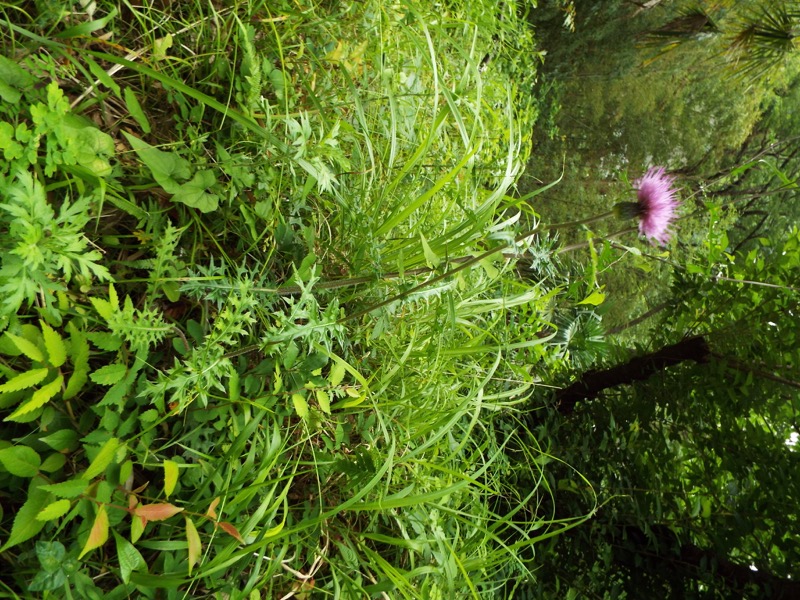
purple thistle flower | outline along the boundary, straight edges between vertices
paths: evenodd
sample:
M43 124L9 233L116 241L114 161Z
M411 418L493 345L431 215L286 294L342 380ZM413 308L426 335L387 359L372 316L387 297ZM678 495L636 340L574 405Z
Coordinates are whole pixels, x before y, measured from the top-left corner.
M649 239L664 245L669 241L671 233L669 229L670 224L677 218L676 211L680 203L675 197L677 192L672 186L675 177L666 174L664 167L652 167L639 179L635 181L634 185L637 189L637 202L621 202L615 205L613 212L620 218L639 218L639 232Z
M654 240L663 245L669 241L671 233L668 228L676 218L676 211L680 203L676 197L676 190L672 187L675 177L666 174L664 167L652 167L639 179L633 183L637 190L637 203L640 233L649 239Z

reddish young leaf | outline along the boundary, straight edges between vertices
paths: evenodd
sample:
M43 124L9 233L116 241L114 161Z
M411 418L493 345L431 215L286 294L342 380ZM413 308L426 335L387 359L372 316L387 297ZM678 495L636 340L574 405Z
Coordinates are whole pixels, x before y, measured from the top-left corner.
M241 543L244 544L244 540L238 531L235 526L227 522L221 522L217 525L227 533L236 539Z
M148 481L136 488L131 490L131 493L136 494L141 494L149 485L149 481Z
M217 519L216 507L220 504L220 497L216 497L211 503L206 513L208 517L213 519Z
M139 505L133 510L134 514L142 519L144 525L149 521L159 521L167 519L184 510L169 503L157 503L159 504Z

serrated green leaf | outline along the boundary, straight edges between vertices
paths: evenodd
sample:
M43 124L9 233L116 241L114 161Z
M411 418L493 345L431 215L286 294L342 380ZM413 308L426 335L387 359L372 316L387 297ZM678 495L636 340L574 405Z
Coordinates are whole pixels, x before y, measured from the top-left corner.
M13 392L0 393L0 410L8 408L17 404L25 398L28 393L24 390L21 390Z
M36 519L40 521L50 521L59 518L65 514L70 510L71 504L70 500L62 499L49 504L36 515Z
M165 496L168 498L174 490L178 480L179 470L176 462L169 460L165 460L163 464L164 472L164 486Z
M63 377L60 373L57 378L34 392L29 400L20 405L13 413L5 418L4 421L19 421L21 417L39 408L45 404L59 392L60 392L63 385Z
M49 368L37 368L19 374L2 385L0 385L0 393L11 392L29 388L39 383L46 377L49 372Z
M16 346L8 336L4 335L0 335L0 354L8 356L19 356L21 353ZM2 323L7 324L7 316Z
M334 364L331 368L328 380L331 387L336 387L343 381L346 370L344 364L339 360L335 360Z
M290 369L294 364L299 354L299 347L291 340L286 346L282 355L282 359L283 365L286 369Z
M40 407L23 414L17 415L13 418L13 422L20 423L30 423L39 419L44 411L44 407Z
M120 337L108 332L86 332L86 338L99 349L108 352L113 352L119 350L122 345L122 340Z
M118 310L120 305L118 295L115 288L113 284L109 284L109 300L108 300L114 311Z
M90 379L94 382L103 385L112 385L123 379L127 372L127 368L125 365L118 363L113 363L100 368L90 374Z
M147 424L155 422L159 417L159 412L155 409L148 409L139 416L139 420Z
M98 406L104 406L108 405L112 406L116 406L120 405L123 399L129 390L133 382L130 377L127 378L113 385L106 393L98 404Z
M10 392L0 393L0 410L10 408L16 404L19 404L29 393L25 390L20 390L16 392Z
M62 482L53 484L43 485L42 488L57 497L62 498L74 498L79 496L87 490L90 482L84 479L72 479Z
M318 388L315 392L316 398L321 410L326 414L331 414L330 397L326 391Z
M43 353L40 348L33 343L26 339L15 335L9 332L6 332L6 336L12 341L19 351L32 360L38 362L45 362L45 358Z
M133 463L131 460L127 460L120 466L119 477L119 481L124 484L126 482L131 478L133 471Z
M117 556L120 568L120 577L125 584L129 583L132 572L142 570L147 571L147 565L141 553L135 548L133 544L121 536L115 531L113 531L116 544Z
M0 461L8 472L19 477L34 477L39 471L41 463L41 459L38 453L31 448L24 446L12 446L0 450Z
M44 321L40 319L40 324L45 347L47 351L49 364L57 368L61 366L66 362L67 354L66 346L60 334L57 332Z
M106 322L111 321L113 317L114 312L114 308L110 302L106 300L98 298L89 298L96 311Z
M26 501L16 513L10 534L4 545L0 549L0 553L33 537L42 529L45 523L36 519L36 515L49 503L49 494L40 488L45 481L39 476L31 480Z
M119 439L115 438L109 438L105 443L87 469L83 474L81 478L88 480L92 479L103 473L114 458L115 453L121 444Z
M298 394L292 394L292 401L295 410L299 417L305 420L308 417L309 411L308 405L306 399L302 395Z
M105 505L101 504L86 542L81 552L78 557L79 560L89 552L104 545L108 538L109 523Z
M64 400L68 400L76 396L88 380L89 364L89 346L82 331L77 328L72 321L66 326L70 333L70 357L73 368L73 372L68 381L62 397Z
M45 443L53 449L59 452L75 450L78 438L77 432L71 429L61 429L39 439L39 441Z

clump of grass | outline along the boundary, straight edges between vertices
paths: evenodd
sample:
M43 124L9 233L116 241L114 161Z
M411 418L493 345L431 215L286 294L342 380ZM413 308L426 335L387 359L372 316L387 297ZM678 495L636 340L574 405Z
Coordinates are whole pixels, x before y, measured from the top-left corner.
M43 295L29 294L4 315L2 407L11 425L2 431L0 489L20 498L3 517L4 558L13 568L8 587L92 597L217 595L298 598L327 594L349 597L458 598L500 594L509 579L530 573L525 549L557 532L537 510L543 453L529 449L531 434L504 421L538 384L533 365L557 360L550 324L555 288L524 286L507 260L489 261L406 296L402 292L460 257L515 238L514 185L530 152L528 134L536 118L528 92L535 71L533 39L513 4L450 2L434 11L423 2L390 5L371 1L315 5L255 1L222 9L199 3L133 5L109 2L84 3L70 12L44 2L29 10L4 8L1 30L9 84L1 93L20 96L20 107L1 111L5 155L0 185L22 199L25 185L42 207L78 198L80 231L68 231L101 265L70 274L67 242L39 266L53 284ZM42 230L67 240L57 217L41 210ZM42 112L69 114L73 130L65 132ZM362 286L337 287L328 282L362 276ZM36 77L52 80L46 95L33 83ZM40 138L25 137L30 123L40 128ZM514 488L516 481L535 482L528 490ZM524 460L509 460L510 445Z

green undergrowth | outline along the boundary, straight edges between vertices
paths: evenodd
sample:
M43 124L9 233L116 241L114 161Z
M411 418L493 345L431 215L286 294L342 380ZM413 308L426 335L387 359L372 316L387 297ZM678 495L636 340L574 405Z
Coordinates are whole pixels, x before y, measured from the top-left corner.
M443 598L513 596L514 582L530 578L534 544L580 521L559 522L537 510L539 498L549 493L543 466L552 459L514 416L542 378L569 354L568 342L555 336L558 304L589 292L564 285L533 241L512 242L529 221L513 198L515 183L531 151L529 135L537 116L529 93L539 57L521 3L467 2L293 2L286 0L229 4L72 2L0 3L3 55L0 59L0 332L0 461L2 593L10 597L148 598ZM499 252L472 268L413 289L473 253L505 246L506 258L532 250L528 263L540 275L531 283Z

